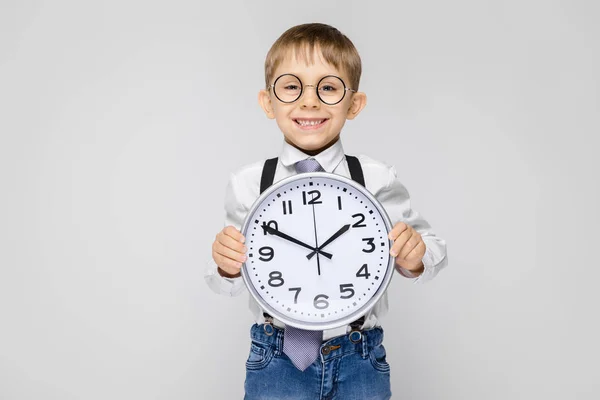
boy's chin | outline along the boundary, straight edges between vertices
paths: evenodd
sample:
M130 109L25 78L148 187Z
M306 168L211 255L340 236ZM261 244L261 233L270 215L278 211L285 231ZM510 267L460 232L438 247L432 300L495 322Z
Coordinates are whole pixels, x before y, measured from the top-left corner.
M333 145L339 139L339 135L326 142L322 141L306 140L291 140L286 137L285 139L289 144L306 153L312 155L317 154Z

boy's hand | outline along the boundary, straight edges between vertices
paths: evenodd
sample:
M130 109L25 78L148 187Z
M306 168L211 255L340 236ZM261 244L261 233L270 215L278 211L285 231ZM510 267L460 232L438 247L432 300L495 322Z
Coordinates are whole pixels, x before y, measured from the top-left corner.
M425 254L426 246L422 239L421 235L410 226L402 222L398 222L389 233L389 238L394 241L389 253L396 258L396 264L403 268L415 273L419 274L423 271L423 267L422 259Z
M229 277L236 277L241 275L240 271L242 264L247 258L245 254L247 250L246 246L244 245L245 239L239 230L232 226L228 226L218 233L212 247L212 255L213 259L219 268L219 272L222 276Z

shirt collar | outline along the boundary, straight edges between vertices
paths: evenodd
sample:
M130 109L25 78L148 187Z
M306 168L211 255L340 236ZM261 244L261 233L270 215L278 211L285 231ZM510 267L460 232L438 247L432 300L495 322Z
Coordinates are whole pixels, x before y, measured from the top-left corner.
M311 156L291 145L284 140L283 146L280 157L280 160L283 165L287 167L293 166L297 162L308 158L312 158L316 159L326 172L332 173L345 156L342 144L340 138L333 145L321 152L315 156Z

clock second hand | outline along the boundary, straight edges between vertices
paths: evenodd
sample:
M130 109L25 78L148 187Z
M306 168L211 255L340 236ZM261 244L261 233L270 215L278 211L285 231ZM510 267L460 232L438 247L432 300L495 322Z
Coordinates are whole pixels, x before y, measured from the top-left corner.
M317 249L319 249L318 241L317 237L316 222L315 211L314 206L314 202L312 205L313 217L313 221L315 236L315 249ZM320 277L320 265L319 254L318 250L317 251L317 258L318 274Z

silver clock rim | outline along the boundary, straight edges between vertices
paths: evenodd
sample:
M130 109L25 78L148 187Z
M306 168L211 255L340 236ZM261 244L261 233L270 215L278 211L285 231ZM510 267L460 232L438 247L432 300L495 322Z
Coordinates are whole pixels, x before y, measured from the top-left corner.
M287 316L267 303L260 295L257 290L251 282L246 263L243 263L241 270L243 280L250 293L254 299L263 309L275 318L287 325L306 330L324 330L333 329L347 325L368 313L384 294L388 287L393 276L395 260L388 253L388 263L386 273L378 290L363 306L354 312L342 318L327 322L311 322L301 321ZM371 201L380 214L385 224L387 233L391 232L392 226L391 221L387 213L379 201L363 186L353 180L340 175L324 172L313 172L309 173L302 173L285 178L272 185L267 189L258 197L250 208L247 214L241 229L241 233L246 237L248 227L252 219L251 217L262 202L266 198L281 187L297 180L316 178L326 178L340 181L353 187L360 192ZM392 242L388 237L388 241L391 249Z

